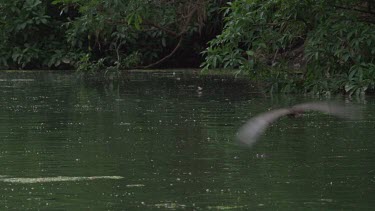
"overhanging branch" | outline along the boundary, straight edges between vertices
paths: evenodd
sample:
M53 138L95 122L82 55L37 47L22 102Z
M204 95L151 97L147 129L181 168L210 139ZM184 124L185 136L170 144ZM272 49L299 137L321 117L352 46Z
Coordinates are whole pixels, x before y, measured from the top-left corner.
M332 5L332 6L337 8L340 9L354 11L358 12L365 13L373 15L375 15L375 12L374 12L370 10L365 10L354 8L349 8L337 5Z
M181 35L179 41L176 46L171 53L167 55L161 59L156 62L153 63L145 66L140 66L136 68L149 68L159 64L172 56L178 49L181 45L183 39L183 35L182 37Z

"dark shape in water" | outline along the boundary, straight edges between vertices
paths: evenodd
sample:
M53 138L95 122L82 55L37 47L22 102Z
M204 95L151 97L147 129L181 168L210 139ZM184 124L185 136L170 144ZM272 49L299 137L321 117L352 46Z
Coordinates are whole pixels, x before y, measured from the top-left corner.
M252 118L245 124L240 128L237 134L237 137L240 142L249 146L251 146L255 143L258 138L272 122L276 121L279 118L286 115L286 116L295 117L301 116L301 114L307 111L317 111L336 116L340 118L355 119L359 117L359 108L352 105L341 105L336 103L328 102L311 102L307 103L299 104L289 108L284 108L272 110L258 115Z

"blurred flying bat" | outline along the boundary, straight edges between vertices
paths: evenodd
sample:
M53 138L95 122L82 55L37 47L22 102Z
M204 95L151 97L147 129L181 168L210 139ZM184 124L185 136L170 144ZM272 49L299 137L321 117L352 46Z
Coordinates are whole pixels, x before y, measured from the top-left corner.
M268 112L262 113L252 118L245 124L240 128L237 134L237 137L240 142L249 146L251 146L255 143L258 138L266 129L269 125L278 119L283 116L297 117L301 116L304 112L311 111L317 111L336 116L340 118L351 119L357 119L359 116L359 108L352 105L343 105L335 103L329 102L312 102L308 103L298 104L288 108L283 108L272 110Z

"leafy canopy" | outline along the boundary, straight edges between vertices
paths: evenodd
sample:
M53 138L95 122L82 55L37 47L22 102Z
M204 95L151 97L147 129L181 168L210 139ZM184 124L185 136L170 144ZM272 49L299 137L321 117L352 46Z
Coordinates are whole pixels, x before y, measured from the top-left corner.
M328 94L335 91L344 90L352 94L360 94L370 88L374 90L375 76L374 62L375 58L375 12L373 2L364 0L335 0L331 1L319 0L234 0L225 9L225 26L223 32L210 42L208 48L202 53L207 57L203 65L205 69L212 68L231 68L248 72L251 78L267 81L271 91L297 92L302 90L307 92L322 93Z

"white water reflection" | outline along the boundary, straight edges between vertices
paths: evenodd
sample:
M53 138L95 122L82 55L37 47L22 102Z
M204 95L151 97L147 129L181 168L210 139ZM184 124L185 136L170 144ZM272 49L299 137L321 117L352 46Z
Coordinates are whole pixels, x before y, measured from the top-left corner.
M38 183L57 182L61 182L80 181L92 180L103 179L123 179L123 177L119 176L95 176L83 177L85 176L77 177L58 176L56 177L49 177L29 178L15 178L17 177L10 178L6 178L6 176L1 176L0 174L0 182L17 183L29 184L34 183Z

